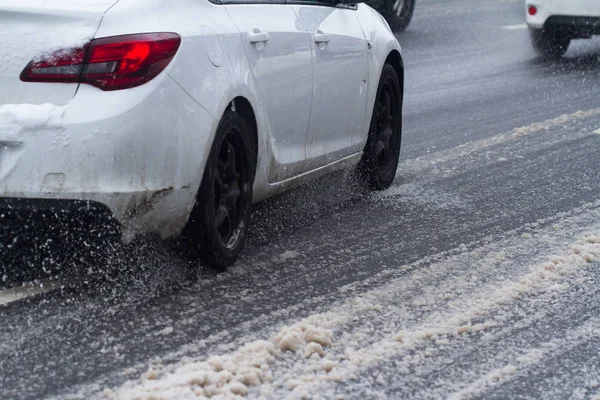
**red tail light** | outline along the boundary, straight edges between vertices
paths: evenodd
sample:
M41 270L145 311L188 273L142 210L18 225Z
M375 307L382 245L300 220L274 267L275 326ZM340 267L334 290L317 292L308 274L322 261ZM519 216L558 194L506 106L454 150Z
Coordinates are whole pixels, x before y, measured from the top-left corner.
M118 90L139 86L151 80L164 70L176 53L182 40L179 35L172 33L150 33L118 36L96 39L82 48L62 50L32 60L22 72L20 78L24 82L77 82L90 84L104 90Z
M537 14L537 10L538 11L536 6L530 6L529 5L528 10L529 15L534 16Z

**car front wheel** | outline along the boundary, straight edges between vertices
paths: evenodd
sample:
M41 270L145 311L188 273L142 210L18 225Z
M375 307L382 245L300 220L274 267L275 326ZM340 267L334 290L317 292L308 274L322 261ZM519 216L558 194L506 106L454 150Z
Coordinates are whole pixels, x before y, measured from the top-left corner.
M202 183L188 225L187 230L201 258L212 267L222 271L235 262L244 246L248 230L252 199L252 186L255 167L251 151L249 130L247 124L238 113L228 109L224 115L218 127L205 169Z
M531 29L530 31L531 41L536 53L543 58L550 59L557 59L563 56L566 52L570 44L571 38L564 34L545 29Z
M401 111L402 95L399 80L394 69L391 65L387 64L383 68L378 88L367 141L362 158L358 166L358 174L369 190L386 190L393 183L398 165L401 146L401 132L402 118Z

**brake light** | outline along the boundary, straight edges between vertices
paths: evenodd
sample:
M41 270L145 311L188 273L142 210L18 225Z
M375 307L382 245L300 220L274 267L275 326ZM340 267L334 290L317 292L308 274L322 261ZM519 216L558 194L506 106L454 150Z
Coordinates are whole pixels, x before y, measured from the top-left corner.
M60 50L50 54L38 57L31 61L23 71L20 76L21 80L31 82L79 82L86 50L85 48L77 48L75 49L68 49Z
M124 89L139 86L153 79L165 69L176 53L182 40L179 35L172 33L149 33L109 37L93 40L82 48L61 50L32 60L23 71L20 77L23 82L75 82L86 83L107 91Z
M528 12L530 16L535 16L537 14L537 10L538 11L536 6L529 6L528 8Z

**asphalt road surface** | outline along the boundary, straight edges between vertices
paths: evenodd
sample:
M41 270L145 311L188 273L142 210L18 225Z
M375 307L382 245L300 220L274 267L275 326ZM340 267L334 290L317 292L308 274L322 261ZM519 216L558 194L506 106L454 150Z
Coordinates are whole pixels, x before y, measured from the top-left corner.
M405 56L406 82L402 160L394 187L377 195L365 195L348 184L342 173L256 206L249 244L241 260L229 272L217 275L202 267L197 271L178 247L147 241L128 248L108 244L100 253L110 253L111 259L94 262L85 256L57 277L0 291L0 399L75 398L201 398L207 396L262 398L486 398L600 399L600 40L575 41L562 62L538 61L529 43L521 0L420 0L410 29L398 36ZM8 269L35 275L39 264L26 262Z

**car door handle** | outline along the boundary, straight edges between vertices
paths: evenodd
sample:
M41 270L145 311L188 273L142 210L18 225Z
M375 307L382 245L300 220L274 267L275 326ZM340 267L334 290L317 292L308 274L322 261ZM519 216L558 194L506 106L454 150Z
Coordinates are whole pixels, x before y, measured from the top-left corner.
M324 44L330 42L330 37L329 35L324 33L321 31L316 31L318 32L314 35L314 39L317 44Z
M250 43L254 44L261 43L265 43L269 41L270 40L270 36L267 32L255 31L249 34L249 39Z

